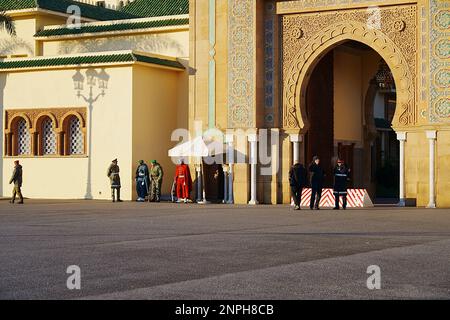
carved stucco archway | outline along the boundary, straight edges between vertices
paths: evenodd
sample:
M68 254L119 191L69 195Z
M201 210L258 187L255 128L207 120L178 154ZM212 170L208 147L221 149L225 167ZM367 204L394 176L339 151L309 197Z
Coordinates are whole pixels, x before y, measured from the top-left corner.
M397 129L416 123L417 117L415 102L415 82L404 56L400 50L387 35L377 29L369 29L365 24L355 21L346 21L333 24L325 28L310 39L295 56L291 63L288 67L283 90L283 128L288 131L295 130L303 133L308 130L309 125L306 113L305 93L311 73L323 55L344 42L351 40L357 41L365 44L373 49L385 60L393 74L397 92L397 106L392 123L393 127Z

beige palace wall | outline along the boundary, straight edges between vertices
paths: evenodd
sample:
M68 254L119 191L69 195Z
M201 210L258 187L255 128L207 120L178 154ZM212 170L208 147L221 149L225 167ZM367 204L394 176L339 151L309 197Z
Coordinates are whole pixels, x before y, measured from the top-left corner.
M15 24L16 32L16 36L12 37L3 30L0 31L0 55L4 56L7 55L18 55L35 56L35 43L33 37L36 31L36 19L32 16L24 16L22 17L14 17L13 19Z
M423 207L428 205L429 185L428 175L429 169L429 156L428 141L424 131L407 132L407 140L405 144L405 172L407 173L405 183L406 199L416 199L417 205Z
M436 166L437 164L436 173L436 186L437 184L436 191L437 195L436 199L436 203L438 207L450 207L450 130L441 130L437 132L436 153Z
M164 172L164 177L162 191L163 194L170 194L174 173L175 166L168 156L168 150L177 143L171 141L171 135L173 131L179 127L183 128L183 124L180 125L177 115L180 100L185 100L187 103L188 97L184 95L179 96L179 88L188 86L187 76L183 72L139 65L133 66L133 104L132 121L133 125L132 130L132 170L133 178L139 160L144 160L148 165L151 159L155 159L162 165ZM134 178L133 180L133 197L136 196Z
M100 97L93 105L92 121L87 123L87 127L92 124L91 171L92 175L91 182L92 197L99 199L110 199L110 189L109 180L106 176L106 170L112 159L117 157L121 168L122 190L123 200L131 199L132 190L131 181L132 154L131 133L132 68L128 67L104 67L105 72L111 77L104 97ZM13 166L13 160L18 159L22 162L24 170L24 179L23 192L25 197L36 198L86 198L87 177L89 158L81 157L2 157L3 178L2 183L2 196L10 196L11 187L8 182ZM31 109L89 107L87 103L77 96L72 79L76 69L54 70L40 70L32 72L14 72L9 74L1 73L0 80L3 89L1 98L2 116L4 118L4 109ZM88 94L88 89L85 84L84 96ZM3 151L3 129L2 125L2 139L1 146ZM94 95L100 92L94 87ZM85 73L87 69L83 68L79 71Z
M189 33L186 29L181 31L159 32L138 33L125 35L99 35L89 38L63 38L60 40L44 41L40 40L42 49L42 55L49 56L68 54L96 52L108 51L131 50L143 51L148 53L164 55L183 58L189 57Z

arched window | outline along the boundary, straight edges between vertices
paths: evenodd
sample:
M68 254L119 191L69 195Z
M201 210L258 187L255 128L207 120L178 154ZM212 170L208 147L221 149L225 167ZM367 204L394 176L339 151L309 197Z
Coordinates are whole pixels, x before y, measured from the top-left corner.
M42 154L45 155L55 155L57 152L57 137L54 128L53 122L51 118L47 117L42 121L41 129L42 127L41 134L41 138Z
M84 154L84 136L82 130L80 121L77 117L73 116L69 119L68 127L69 139L68 138L69 145L69 149L68 147L69 154L73 155L77 155Z
M30 155L31 153L31 135L29 129L29 127L25 119L21 118L17 121L16 127L17 140L17 155Z

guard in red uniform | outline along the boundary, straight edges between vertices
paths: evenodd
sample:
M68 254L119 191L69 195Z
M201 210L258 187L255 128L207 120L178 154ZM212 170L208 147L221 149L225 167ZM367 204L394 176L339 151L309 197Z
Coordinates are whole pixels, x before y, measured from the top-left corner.
M189 166L185 164L183 160L182 160L180 164L176 166L175 174L175 178L174 178L176 185L176 189L178 201L184 201L186 204L192 187L192 181L190 173Z

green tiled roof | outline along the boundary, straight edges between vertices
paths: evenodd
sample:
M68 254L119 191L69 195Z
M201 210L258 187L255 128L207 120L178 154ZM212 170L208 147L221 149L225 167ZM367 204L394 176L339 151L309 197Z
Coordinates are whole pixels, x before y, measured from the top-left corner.
M107 63L140 62L159 65L169 67L180 69L184 69L183 65L177 61L142 55L130 52L126 53L121 53L98 55L92 55L64 57L57 57L34 59L19 59L12 61L0 61L0 70L45 67L51 67L66 66L79 65L96 64Z
M189 0L136 0L122 8L122 11L136 16L145 17L153 17L166 16L188 14L189 12Z
M80 7L82 17L103 21L106 20L116 20L138 18L132 14L122 11L118 11L100 7L95 5L88 4L70 0L0 0L0 10L8 11L11 10L19 10L37 8L63 13L67 13L67 8L72 5L76 5Z
M164 27L170 26L187 25L189 24L189 19L171 19L167 20L161 20L151 21L118 23L106 25L84 25L78 29L70 29L65 27L59 28L45 29L36 33L35 37L61 36L64 35L75 35L88 33L107 32L142 29Z

